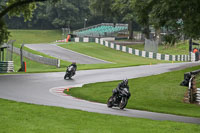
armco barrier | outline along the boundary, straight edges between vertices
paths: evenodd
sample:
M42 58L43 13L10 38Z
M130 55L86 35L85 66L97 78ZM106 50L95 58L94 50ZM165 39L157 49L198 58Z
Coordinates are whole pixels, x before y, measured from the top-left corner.
M13 61L2 61L4 62L0 62L0 73L3 73L14 72L14 65Z
M190 55L172 55L157 53L150 52L138 50L139 49L135 49L120 45L118 45L112 42L106 41L104 39L98 38L81 37L78 37L74 38L74 41L77 42L94 42L105 46L113 49L125 52L131 54L143 57L156 59L158 60L175 61L187 61L185 62L191 61L195 61L195 55L194 53L190 53Z
M187 86L188 88L188 90L185 96L184 101L190 103L196 103L200 104L200 88L198 88L200 83L200 69L195 71L185 73L184 75L184 79L181 83L180 85L183 86Z
M58 67L60 67L60 60L58 59L54 59L48 58L38 55L33 54L23 50L23 56L29 59L43 64L50 65ZM16 54L20 54L20 49L15 47L13 47L13 52L18 53Z

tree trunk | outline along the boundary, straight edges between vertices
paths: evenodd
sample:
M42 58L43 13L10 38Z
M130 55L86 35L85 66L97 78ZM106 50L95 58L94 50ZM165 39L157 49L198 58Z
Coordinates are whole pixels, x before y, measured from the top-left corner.
M129 33L129 39L131 39L132 41L133 37L133 21L129 21L128 27Z
M161 33L160 35L161 31L160 27L158 28L156 28L155 33L156 40L158 40L158 44L159 44L163 43L161 41Z
M144 27L144 31L143 31L145 35L146 40L147 39L150 39L150 32L149 25L147 25Z

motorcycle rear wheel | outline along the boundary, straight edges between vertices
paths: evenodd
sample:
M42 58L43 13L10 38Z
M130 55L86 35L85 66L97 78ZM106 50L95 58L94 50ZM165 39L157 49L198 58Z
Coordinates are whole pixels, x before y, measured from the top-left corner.
M108 99L107 103L107 107L112 108L113 106L113 96L112 96Z
M119 107L120 109L124 109L126 107L128 100L126 97L122 97L121 102L120 100Z

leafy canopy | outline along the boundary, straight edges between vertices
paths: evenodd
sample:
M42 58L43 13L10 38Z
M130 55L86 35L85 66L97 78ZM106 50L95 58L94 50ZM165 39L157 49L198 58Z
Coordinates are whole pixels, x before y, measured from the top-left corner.
M0 39L0 46L3 42L7 41L9 33L7 30L5 22L3 17L7 14L10 16L24 16L25 21L26 20L29 20L32 16L33 11L36 7L36 2L46 2L44 1L55 2L59 0L1 0L0 3Z

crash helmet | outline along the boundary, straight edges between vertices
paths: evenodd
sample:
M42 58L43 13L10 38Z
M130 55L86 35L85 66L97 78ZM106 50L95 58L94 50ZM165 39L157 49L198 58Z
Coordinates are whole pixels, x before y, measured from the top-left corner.
M76 62L72 62L73 65L76 65Z
M127 86L128 84L128 79L124 79L122 82L124 86Z

